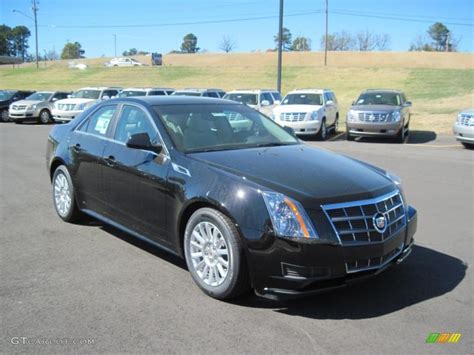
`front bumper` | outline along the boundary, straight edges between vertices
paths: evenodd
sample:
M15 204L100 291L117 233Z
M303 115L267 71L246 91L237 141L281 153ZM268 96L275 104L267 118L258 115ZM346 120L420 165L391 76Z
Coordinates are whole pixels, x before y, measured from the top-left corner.
M353 122L346 122L347 131L350 135L354 136L369 137L375 137L379 136L386 137L392 137L397 135L402 127L402 122L384 123L358 122L357 121Z
M70 121L84 111L73 110L71 111L65 111L61 110L53 109L52 114L54 120L57 121Z
M386 241L369 245L353 246L345 246L335 243L302 243L278 238L274 238L274 243L267 248L256 250L248 249L248 257L252 272L253 284L256 293L262 296L273 299L291 298L310 295L348 286L354 282L363 280L380 273L391 266L402 262L411 252L414 241L413 237L417 228L417 211L409 206L406 227L395 236ZM368 258L377 258L389 255L385 261L376 267L362 269L358 271L348 271L347 264L352 260Z
M295 134L300 135L314 135L318 133L321 127L321 121L319 120L305 121L288 121L276 120L275 122L282 126L291 127L295 132Z
M39 112L38 112L34 110L20 110L22 111L16 110L9 110L9 118L13 121L21 121L31 119L37 119L39 116Z
M453 127L453 132L456 139L457 140L461 142L466 143L474 144L474 126L470 126L462 125L456 123Z

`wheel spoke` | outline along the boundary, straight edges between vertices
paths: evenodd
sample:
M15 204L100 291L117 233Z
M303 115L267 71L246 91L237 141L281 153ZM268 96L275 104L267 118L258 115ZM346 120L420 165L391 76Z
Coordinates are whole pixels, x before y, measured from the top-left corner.
M201 245L205 243L205 240L198 231L194 230L192 234L192 235Z

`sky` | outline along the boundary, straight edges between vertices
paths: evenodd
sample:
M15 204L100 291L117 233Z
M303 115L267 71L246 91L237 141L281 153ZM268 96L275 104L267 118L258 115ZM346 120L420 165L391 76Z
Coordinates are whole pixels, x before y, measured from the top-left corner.
M79 0L39 0L38 23L39 49L41 53L54 49L59 53L67 41L80 41L87 57L114 56L114 38L116 34L118 55L131 48L145 51L165 53L179 49L184 36L191 31L197 36L199 48L216 53L223 36L228 36L236 42L236 52L263 51L275 47L273 38L278 30L278 18L279 0ZM417 35L426 35L427 28L436 21L444 22L459 42L459 50L474 52L474 0L329 0L329 33L344 31L352 33L367 30L377 34L388 33L391 38L390 49L394 51L406 51ZM284 11L284 26L290 29L293 37L304 36L311 39L312 50L321 50L320 41L325 29L324 0L285 0ZM0 23L10 26L25 25L31 29L30 52L34 51L34 27L32 19L31 0L0 0Z

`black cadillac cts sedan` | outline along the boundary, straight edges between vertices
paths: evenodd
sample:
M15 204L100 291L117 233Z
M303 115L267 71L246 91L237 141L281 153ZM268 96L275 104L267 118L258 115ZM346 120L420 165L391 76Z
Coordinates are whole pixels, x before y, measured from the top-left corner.
M256 111L242 104L219 99L171 96L112 99L93 106L68 124L55 126L49 135L47 147L47 167L53 186L53 202L60 219L71 222L86 214L159 246L184 258L194 281L206 293L215 298L224 299L235 297L251 287L257 294L272 298L305 295L344 286L352 282L378 273L390 266L404 260L410 254L417 221L416 211L408 205L398 177L374 166L301 143L292 133Z

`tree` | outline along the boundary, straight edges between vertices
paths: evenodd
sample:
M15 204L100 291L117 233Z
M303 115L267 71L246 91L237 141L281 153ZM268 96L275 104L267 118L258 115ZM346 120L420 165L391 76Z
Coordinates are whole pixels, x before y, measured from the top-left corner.
M68 42L64 47L61 54L61 59L73 59L84 58L84 54L85 52L82 48L81 44L78 42L73 42L75 43Z
M224 35L221 40L221 41L219 45L219 49L223 50L224 52L228 53L235 49L236 45L236 41L234 40L229 36Z
M291 50L296 51L310 51L311 49L311 42L309 38L303 37L297 37L293 42L291 48Z
M47 51L45 55L45 59L51 61L60 59L58 53L54 50L56 49L52 49L52 50Z
M290 30L285 27L283 27L282 34L282 47L283 51L287 51L291 50L292 44L292 36ZM279 35L278 33L274 36L274 40L276 44L276 48L278 48L279 40Z
M432 38L433 42L433 48L437 51L445 51L446 49L446 43L450 34L450 32L448 28L443 24L439 22L435 23L429 27L428 31L428 35Z
M11 55L11 28L8 26L4 25L0 25L0 55L8 56Z
M435 49L429 44L428 44L426 39L424 35L418 35L412 42L409 47L409 51L432 51Z
M345 31L338 33L328 34L328 51L349 51L354 49L355 44L354 39L351 34ZM320 43L322 48L326 47L325 46L325 36L322 36Z
M29 49L28 40L31 34L30 30L25 26L17 26L11 30L11 40L13 52L12 54L18 57L21 57L23 61L25 60L28 47Z
M131 48L130 50L126 51L125 51L121 54L124 56L132 56L137 55L138 52L136 48Z
M197 46L197 38L194 34L190 33L185 36L184 35L183 41L181 47L181 51L185 53L194 53L198 52L200 48L198 47Z
M356 34L355 39L356 46L357 50L362 51L371 51L375 49L376 48L375 41L375 37L372 33L367 30L365 31L361 31Z
M375 36L375 45L377 50L382 51L390 50L391 37L387 34L379 34Z

